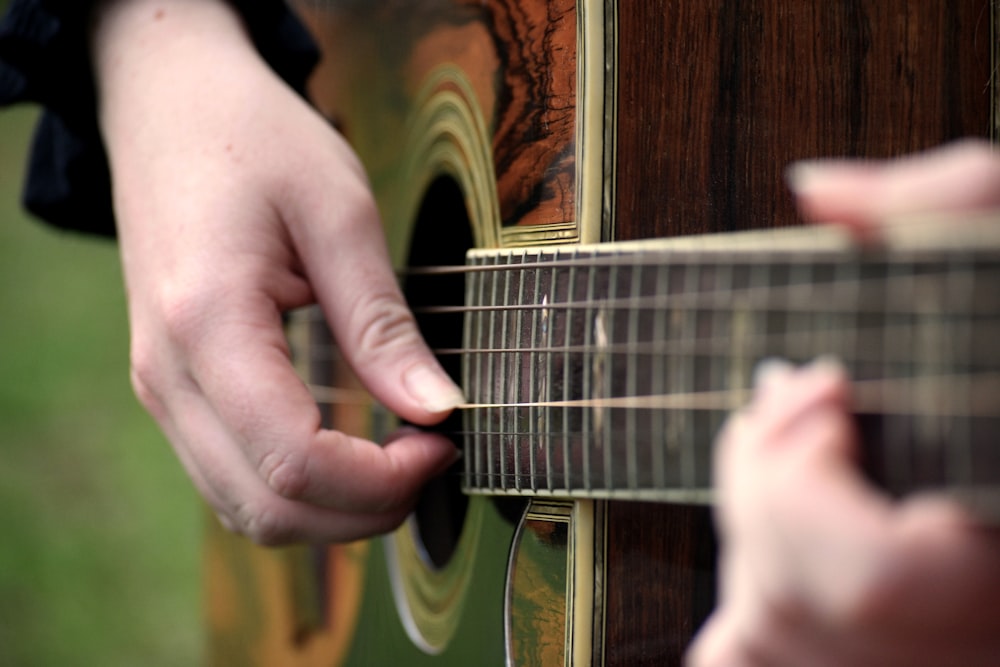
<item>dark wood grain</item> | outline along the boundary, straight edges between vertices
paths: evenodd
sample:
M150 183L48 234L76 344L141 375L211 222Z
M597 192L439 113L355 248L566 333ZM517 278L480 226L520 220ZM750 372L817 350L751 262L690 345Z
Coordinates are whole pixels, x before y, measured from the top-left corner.
M339 126L357 148L371 174L377 191L383 187L382 176L402 159L398 152L405 140L407 113L412 111L417 92L433 70L444 65L462 72L476 92L476 101L489 128L502 226L569 223L575 219L576 191L577 20L575 0L427 0L423 2L332 2L303 4L303 13L322 47L323 59L310 88L319 108ZM385 182L385 190L407 187L405 183Z
M709 511L703 507L622 502L609 502L607 512L607 536L609 548L606 564L607 582L606 590L605 667L664 667L682 664L683 654L691 638L713 607L715 596L715 543Z
M987 136L990 130L991 25L989 0L958 0L951 2L913 2L909 0L856 0L829 2L631 0L619 3L619 112L617 190L618 238L676 235L795 224L797 219L781 178L786 165L793 160L821 156L894 156L967 135Z
M572 221L575 214L575 154L577 41L575 0L551 0L537 3L490 3L490 18L501 58L503 83L498 101L494 151L502 222L505 226L513 224L530 225Z

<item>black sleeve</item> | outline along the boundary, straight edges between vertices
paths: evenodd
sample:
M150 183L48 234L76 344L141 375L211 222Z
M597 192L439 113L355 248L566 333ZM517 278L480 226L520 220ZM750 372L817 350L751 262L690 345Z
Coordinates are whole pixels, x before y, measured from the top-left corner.
M26 101L40 104L44 108L35 132L23 194L23 204L30 212L57 226L108 235L114 235L109 168L97 125L95 91L87 42L88 19L92 0L13 0L0 23L0 107ZM230 0L243 16L249 32L261 55L287 83L304 95L305 83L319 56L307 30L281 0Z

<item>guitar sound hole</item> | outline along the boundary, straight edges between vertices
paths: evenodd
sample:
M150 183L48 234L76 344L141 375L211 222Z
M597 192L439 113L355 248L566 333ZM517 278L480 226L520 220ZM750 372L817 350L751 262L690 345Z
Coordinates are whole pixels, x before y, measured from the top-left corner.
M455 181L447 177L440 177L430 185L425 195L414 227L409 256L409 266L414 267L441 266L459 266L464 264L466 251L473 245L471 225L462 191ZM427 484L419 500L415 511L418 536L428 559L435 568L442 568L449 562L457 546L466 516L468 499L461 491L462 461ZM415 309L417 321L426 340L433 350L462 348L462 313L436 314L418 312L422 306L461 306L464 302L464 277L460 274L440 276L408 276L404 285L404 291L411 307ZM449 436L457 447L461 447L462 417L456 412L442 423L429 429ZM442 366L456 382L460 382L461 355L438 355Z

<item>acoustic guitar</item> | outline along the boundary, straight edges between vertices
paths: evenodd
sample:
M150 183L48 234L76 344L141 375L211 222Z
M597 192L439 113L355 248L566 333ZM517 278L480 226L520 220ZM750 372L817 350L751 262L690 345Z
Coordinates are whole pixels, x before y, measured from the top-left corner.
M801 228L781 180L785 164L815 156L891 157L966 136L994 136L997 5L987 0L739 0L299 0L296 4L325 53L311 90L318 106L354 145L368 169L404 287L427 338L467 394L468 404L441 427L465 452L455 469L429 485L414 515L391 536L350 545L260 549L212 524L206 548L210 662L217 665L318 666L363 665L675 665L715 601L715 547L711 517L711 441L726 414L745 401L755 363L773 355L803 362L825 353L840 357L853 376L868 473L893 494L929 488L956 494L980 511L994 511L1000 355L996 350L1000 245L997 225L968 223L945 237L911 224L882 247L859 249L835 232ZM289 333L297 359L331 427L378 440L397 425L359 386L314 312L293 315Z

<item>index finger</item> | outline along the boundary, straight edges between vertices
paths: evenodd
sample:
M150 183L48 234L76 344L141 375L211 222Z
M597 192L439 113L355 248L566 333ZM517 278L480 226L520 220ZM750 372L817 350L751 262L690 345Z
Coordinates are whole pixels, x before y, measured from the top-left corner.
M887 504L873 489L869 489L860 477L852 457L854 433L846 406L846 381L843 374L821 364L772 381L772 385L756 398L752 408L720 441L721 512L725 520L726 534L740 554L752 561L751 569L764 589L780 601L792 596L816 605L824 613L839 614L855 592L869 582L872 569L882 565L872 547L887 521Z
M800 212L808 221L844 224L863 233L877 232L878 224L916 215L990 210L1000 207L1000 154L986 142L968 140L954 143L927 152L889 160L850 160L828 159L799 162L788 167L787 181L796 198Z

